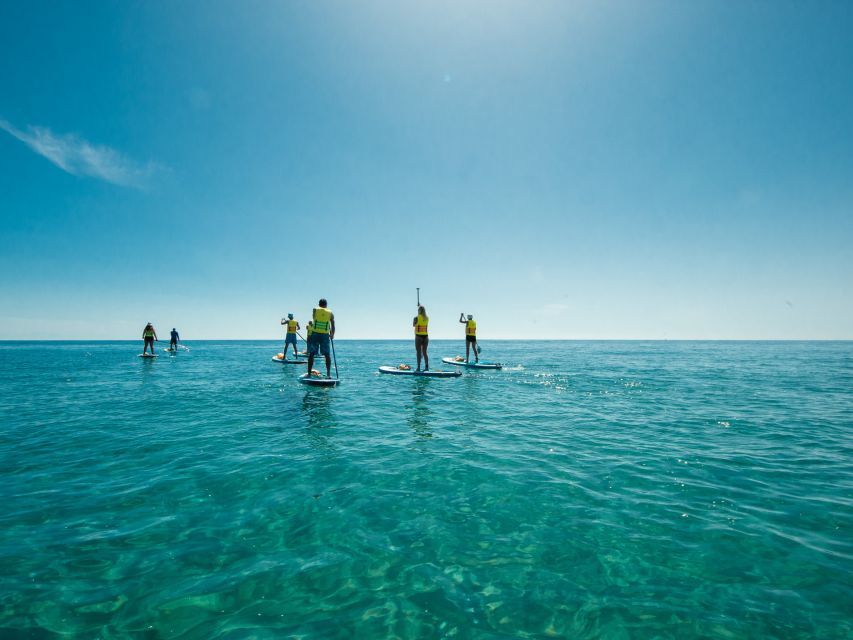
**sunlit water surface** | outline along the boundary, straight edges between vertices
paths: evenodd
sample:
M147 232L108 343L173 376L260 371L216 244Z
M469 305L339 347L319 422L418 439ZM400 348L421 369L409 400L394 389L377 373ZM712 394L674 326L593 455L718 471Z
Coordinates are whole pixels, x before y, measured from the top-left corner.
M270 362L279 345L269 342L198 342L190 352L143 362L139 343L0 343L0 638L110 637L177 638L850 638L853 595L853 343L484 342L483 357L503 361L505 370L469 373L458 379L417 379L377 374L378 365L414 361L411 342L336 342L341 385L332 389L307 389L295 379L302 369ZM460 354L460 342L432 342L433 369L443 356Z

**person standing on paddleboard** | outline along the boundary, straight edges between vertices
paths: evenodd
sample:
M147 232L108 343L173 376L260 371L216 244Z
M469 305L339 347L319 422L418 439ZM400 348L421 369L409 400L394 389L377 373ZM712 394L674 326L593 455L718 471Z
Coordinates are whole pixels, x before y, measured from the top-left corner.
M476 322L473 318L473 316L469 314L466 320L464 313L461 312L459 322L466 325L466 351L465 362L468 363L469 359L469 350L473 349L475 357L475 363L479 362L476 335Z
M421 371L421 362L423 358L425 366L423 371L429 371L429 365L427 352L429 339L428 336L428 327L429 319L424 306L418 306L418 314L413 320L413 326L415 330L415 342L417 361L417 371Z
M286 339L283 351L283 359L286 359L288 345L293 345L294 359L298 359L297 340L297 331L302 328L299 323L294 318L293 314L289 312L287 319L282 319L281 324L286 326Z
M313 309L313 328L308 340L308 376L311 376L315 356L319 353L324 354L327 372L327 378L331 378L330 374L331 362L330 341L334 339L335 329L334 315L327 307L327 302L324 298L319 300L319 306Z
M169 349L172 351L177 351L178 343L180 340L180 338L176 328L172 328L170 336L170 345Z
M142 337L144 341L144 347L143 354L145 354L150 345L151 350L151 354L154 355L154 342L159 340L158 339L156 332L151 322L146 324L146 325L143 331Z

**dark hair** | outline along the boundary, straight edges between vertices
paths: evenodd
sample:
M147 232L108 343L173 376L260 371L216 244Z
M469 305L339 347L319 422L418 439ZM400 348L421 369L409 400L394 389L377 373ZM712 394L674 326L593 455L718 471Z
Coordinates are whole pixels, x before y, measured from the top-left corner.
M328 306L327 305L327 301L325 298L321 298L319 301L319 306L324 307Z

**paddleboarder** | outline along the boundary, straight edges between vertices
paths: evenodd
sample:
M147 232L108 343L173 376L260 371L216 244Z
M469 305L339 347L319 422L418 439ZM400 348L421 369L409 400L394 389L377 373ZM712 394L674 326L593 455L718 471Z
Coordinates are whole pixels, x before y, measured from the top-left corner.
M415 330L415 342L417 361L417 371L421 371L421 362L423 358L425 366L423 371L429 371L429 364L427 351L429 342L428 333L428 328L429 318L423 305L418 306L418 314L413 320L413 326Z
M156 332L151 322L146 324L146 325L143 331L142 336L144 343L144 347L143 354L145 354L150 345L151 350L151 354L154 355L154 342L159 340L158 339Z
M286 338L282 356L285 360L287 355L288 345L293 345L294 359L298 359L297 340L297 332L301 327L298 321L294 319L293 313L289 313L286 319L282 319L281 324L286 327Z
M467 320L465 317L465 313L460 314L459 322L466 325L466 351L465 362L469 363L469 350L473 349L475 357L475 363L479 362L476 335L476 322L473 318L473 315L467 315Z
M178 343L180 340L180 338L176 328L173 327L170 334L170 345L169 349L172 351L177 351Z
M313 328L309 335L308 342L308 362L307 373L310 378L315 356L320 353L325 356L325 360L327 372L327 378L330 378L331 362L330 341L334 339L335 329L335 323L334 314L327 307L327 300L324 298L319 300L319 306L314 308L312 316Z

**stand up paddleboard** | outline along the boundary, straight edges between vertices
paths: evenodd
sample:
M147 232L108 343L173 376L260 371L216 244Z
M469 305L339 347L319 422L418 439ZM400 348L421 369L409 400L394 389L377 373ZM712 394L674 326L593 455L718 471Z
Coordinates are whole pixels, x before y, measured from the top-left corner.
M307 360L289 360L283 357L281 353L280 353L272 357L272 360L284 364L307 364Z
M139 354L139 356L137 357L144 358L155 358L159 357L155 354L147 353L142 353L144 354Z
M379 372L384 374L401 375L407 375L419 377L439 377L443 378L458 377L462 375L460 371L443 371L439 370L433 371L420 371L413 369L400 369L399 367L381 366L379 368Z
M453 365L476 369L502 369L502 363L480 362L468 362L466 363L464 359L459 359L448 357L446 357L441 359L445 363Z
M298 379L301 383L313 386L334 386L339 383L339 379L335 378L328 378L324 376L316 377L318 376L310 376L306 373L299 377Z

